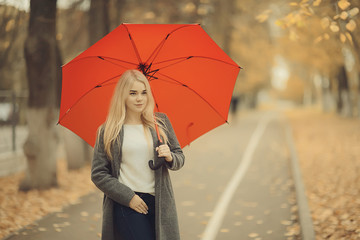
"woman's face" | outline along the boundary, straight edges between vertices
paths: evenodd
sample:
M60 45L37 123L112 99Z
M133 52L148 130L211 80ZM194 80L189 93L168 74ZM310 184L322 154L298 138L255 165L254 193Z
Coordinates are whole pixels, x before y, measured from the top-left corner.
M145 109L148 99L147 92L144 83L137 81L135 81L132 86L125 101L126 108L128 112L137 113L143 113L141 112Z

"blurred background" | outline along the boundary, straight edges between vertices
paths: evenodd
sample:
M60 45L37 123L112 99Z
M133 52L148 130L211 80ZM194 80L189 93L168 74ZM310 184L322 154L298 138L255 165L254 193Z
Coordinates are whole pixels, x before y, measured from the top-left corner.
M29 151L38 145L24 144L29 132L27 108L41 108L48 109L44 117L51 126L49 132L55 129L60 105L61 85L61 67L123 22L128 23L199 23L214 40L236 63L242 67L235 87L230 112L235 113L263 109L296 109L300 107L309 107L316 108L318 112L329 113L357 121L360 116L360 49L359 12L360 2L356 0L183 0L62 0L55 1L35 0L31 19L30 17L30 0L0 0L0 152L1 158L0 177L5 177L25 169L26 158L31 159L39 149ZM56 181L56 168L79 169L88 165L92 150L73 134L62 128L45 141L54 143L48 153L55 155L39 162L53 162L49 164L43 164L40 168L55 173L52 177L41 178L42 185L30 179L32 174L39 166L32 166L27 172L25 180L15 182L15 190L45 189L60 184ZM51 53L40 60L33 56L34 50L46 51L51 49ZM38 77L42 67L47 69L49 73L42 80ZM68 161L63 166L55 162L59 155ZM66 147L59 153L54 150L60 142ZM46 23L43 25L29 26L30 21ZM44 36L38 42L34 42L34 36ZM41 12L43 7L48 9L47 15ZM49 14L54 7L56 15Z

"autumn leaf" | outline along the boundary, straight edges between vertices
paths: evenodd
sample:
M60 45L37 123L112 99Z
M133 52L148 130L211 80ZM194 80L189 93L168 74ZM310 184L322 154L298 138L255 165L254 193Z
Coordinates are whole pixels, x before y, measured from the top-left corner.
M338 2L338 6L343 10L347 9L351 4L346 0L341 0L339 1Z
M354 20L350 20L346 25L346 29L351 32L353 32L356 28L356 22Z
M359 12L359 8L356 7L354 8L349 11L349 15L352 17L355 17Z
M348 32L345 33L345 34L350 43L353 45L353 40L351 34Z
M346 20L349 15L348 12L344 11L340 14L340 18L343 20Z
M271 12L271 10L266 10L260 14L256 16L256 20L261 23L265 22L269 17L269 15Z
M321 0L316 0L313 2L313 6L316 7L320 5L321 4Z
M251 233L247 235L250 236L248 237L254 238L259 236L259 234L255 233Z
M329 18L325 17L321 19L320 23L322 28L325 29L329 27L330 23L330 22Z
M339 37L341 42L344 43L346 42L346 37L342 32Z
M336 22L332 22L330 26L330 29L331 31L337 33L335 32L339 32L340 29L337 23Z

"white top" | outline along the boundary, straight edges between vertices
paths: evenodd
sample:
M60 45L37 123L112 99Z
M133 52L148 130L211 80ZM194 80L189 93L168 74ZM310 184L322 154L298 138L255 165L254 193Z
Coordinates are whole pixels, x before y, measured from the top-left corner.
M155 176L154 171L150 169L148 165L148 161L154 159L152 138L149 130L147 130L148 136L148 140L147 140L144 129L143 125L132 125L124 124L124 136L122 148L122 158L120 168L119 181L124 184L131 188L133 191L138 192L149 193L155 196Z

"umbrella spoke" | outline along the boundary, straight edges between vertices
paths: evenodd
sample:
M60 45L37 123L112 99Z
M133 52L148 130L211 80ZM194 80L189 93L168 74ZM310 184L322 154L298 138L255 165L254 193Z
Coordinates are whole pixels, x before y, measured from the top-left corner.
M133 39L129 31L129 30L125 24L122 24L122 26L124 26L128 34L133 47L136 55L138 59L139 63L143 63L142 62L139 52Z
M80 58L70 62L66 64L66 65L75 63L82 60L90 58L97 58L101 60L106 61L113 64L121 67L127 69L128 67L123 66L119 64L113 62L108 60L112 60L124 63L131 65L137 66L139 64L115 58L108 57L104 56L85 56L87 57ZM63 68L65 66L64 64Z
M113 62L114 61L116 61L124 63L131 65L137 66L137 64L122 60L114 58L102 56L96 56L100 59L110 63L117 66L122 67L120 68L128 69L128 67L123 66L117 63ZM109 60L114 60L112 61Z
M204 56L183 56L185 57L180 57L166 60L159 62L151 63L154 65L162 64L167 63L171 63L170 64L159 68L160 70L166 68L180 63L187 60L194 58L212 60L226 64L242 69L238 65L221 60L215 58ZM169 62L172 62L175 61L177 62L172 63Z
M163 47L166 41L169 37L170 35L179 30L186 27L198 26L198 24L193 24L195 25L187 25L181 26L175 29L169 33L167 35L159 44L154 50L147 60L146 59L146 63L150 62L151 60L151 63L154 62L159 53Z

